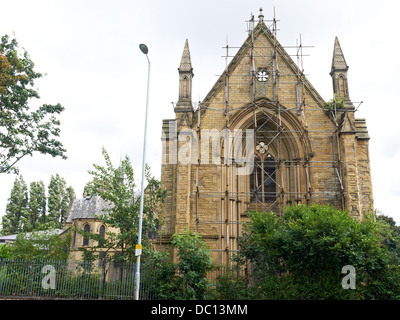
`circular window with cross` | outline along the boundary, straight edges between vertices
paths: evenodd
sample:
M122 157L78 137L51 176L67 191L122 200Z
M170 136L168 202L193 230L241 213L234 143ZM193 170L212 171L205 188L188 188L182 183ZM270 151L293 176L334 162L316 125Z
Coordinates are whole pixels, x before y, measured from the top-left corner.
M267 68L262 68L256 73L256 77L259 82L266 82L269 78L269 72L265 69Z

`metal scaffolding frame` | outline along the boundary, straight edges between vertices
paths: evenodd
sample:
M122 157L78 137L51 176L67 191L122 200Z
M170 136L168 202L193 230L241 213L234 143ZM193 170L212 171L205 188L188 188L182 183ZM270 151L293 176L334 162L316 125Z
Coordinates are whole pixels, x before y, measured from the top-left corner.
M331 130L308 130L307 113L313 110L321 110L322 105L317 105L312 101L306 101L305 75L303 65L303 48L301 36L296 46L282 47L277 40L277 22L274 11L274 20L268 20L271 24L268 28L273 34L273 49L266 55L261 52L270 46L262 42L262 35L257 35L253 32L255 23L254 15L248 22L249 44L249 74L239 76L243 79L248 77L248 82L241 82L228 72L228 59L235 56L229 55L229 49L242 48L225 46L226 52L225 58L226 67L219 79L223 80L224 94L223 109L210 108L206 103L199 102L197 108L197 129L198 157L196 167L195 194L190 195L195 198L196 221L196 233L203 224L218 226L220 235L216 249L211 249L217 256L218 265L230 265L231 255L239 250L238 243L245 217L242 208L270 211L281 214L285 205L295 202L308 204L315 200L321 201L334 199L336 206L340 209L345 209L339 136L339 119L337 115L339 110L331 110L334 123ZM199 184L199 177L202 164L200 160L201 140L201 115L206 109L225 113L225 129L231 130L231 115L242 110L252 111L253 117L254 154L253 189L239 190L239 177L231 174L238 164L228 162L217 165L221 171L221 181L218 192L202 191ZM311 168L324 168L334 171L340 189L333 191L313 191ZM312 139L330 139L332 143L332 160L317 161L311 159L312 153L307 142L312 134ZM279 68L279 58L283 56L282 48L296 49L296 53L292 55L297 59L297 74L283 74ZM216 219L202 219L199 215L199 204L201 199L219 199L220 204ZM291 139L298 139L304 147L304 157L296 159L284 159L282 151L283 144ZM270 71L271 80L263 91L257 85L257 76L259 70L255 70L254 59L263 58ZM267 170L263 165L264 157L256 148L262 136L267 147L273 144L276 151L269 163L274 163L273 169ZM249 100L239 101L230 98L229 86L241 83L250 84ZM290 130L282 125L282 117L287 112L295 114L302 125L302 130ZM295 87L295 100L286 99L280 95L280 86L291 82ZM260 96L267 98L267 86L272 86L273 98L269 105L262 105L258 103ZM293 173L295 187L291 189L287 187L288 177L285 177L284 171ZM265 191L266 180L275 185L275 192ZM293 77L292 81L280 81L287 76ZM247 200L251 197L256 200L254 204ZM259 18L263 19L262 12Z

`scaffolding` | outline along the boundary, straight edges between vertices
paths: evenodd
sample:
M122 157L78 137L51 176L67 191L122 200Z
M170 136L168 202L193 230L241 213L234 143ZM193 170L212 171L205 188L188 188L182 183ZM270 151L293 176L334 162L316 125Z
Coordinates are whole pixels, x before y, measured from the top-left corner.
M345 209L345 195L342 176L341 149L339 138L340 113L349 110L339 110L335 108L325 112L331 112L329 131L324 128L320 130L310 129L307 117L308 112L324 110L325 102L321 99L306 99L306 79L303 66L303 49L311 47L303 46L301 35L295 46L283 47L277 40L277 21L275 17L271 20L264 20L261 10L259 20L255 20L253 14L247 24L248 39L242 47L229 47L228 42L224 48L226 68L217 81L223 83L224 101L212 104L223 104L223 108L211 108L207 101L199 102L195 111L197 124L196 129L198 148L198 155L195 167L195 189L191 196L195 201L195 231L201 233L206 228L213 225L218 231L217 247L211 249L217 264L230 266L232 253L239 251L238 242L249 210L270 211L280 215L286 205L294 203L328 202L340 209ZM252 123L247 126L252 129L254 142L253 172L246 178L235 174L241 165L222 156L223 160L219 166L220 173L216 191L207 190L200 185L199 181L203 164L200 159L202 139L201 131L202 127L201 116L207 109L223 113L225 117L225 129L231 131L235 116L242 111L252 112ZM232 74L227 61L236 55L230 55L230 50L239 48L247 52L249 70L244 74ZM314 190L311 171L315 169L332 170L335 180L330 190ZM332 153L329 159L315 160L310 139L321 139L332 143ZM212 201L218 201L215 219L206 218L200 214L201 201ZM294 57L297 62L294 74L280 69L280 60L288 56ZM234 86L245 82L249 89L248 99L240 99L229 90ZM298 152L297 157L289 157L286 150L292 146L302 146L302 152ZM294 117L298 120L299 126L285 127L283 118ZM281 88L289 85L293 87L295 99L287 97L282 92ZM261 33L254 32L256 22L268 23L267 28ZM270 32L269 38L273 40L272 47L264 42L264 32ZM264 62L262 68L256 67L255 60ZM225 141L223 148L229 148L231 141ZM290 55L285 50L294 50L294 54ZM222 151L221 155L229 154Z

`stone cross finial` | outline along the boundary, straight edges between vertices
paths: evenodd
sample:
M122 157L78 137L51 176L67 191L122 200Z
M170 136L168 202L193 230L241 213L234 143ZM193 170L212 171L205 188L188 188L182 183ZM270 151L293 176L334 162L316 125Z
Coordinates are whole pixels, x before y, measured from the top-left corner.
M258 17L260 22L263 22L264 15L263 14L263 10L264 9L260 8L260 13Z

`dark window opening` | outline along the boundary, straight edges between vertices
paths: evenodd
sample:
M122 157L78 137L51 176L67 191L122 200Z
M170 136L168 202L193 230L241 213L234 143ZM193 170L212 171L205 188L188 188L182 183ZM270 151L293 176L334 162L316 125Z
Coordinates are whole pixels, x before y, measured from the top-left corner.
M84 235L83 240L83 246L88 246L89 244L89 237L86 235ZM84 232L86 233L90 233L90 227L87 223L84 227Z
M102 240L103 239L104 241L105 237L105 226L103 225L102 224L99 230L99 234Z
M271 157L269 157L265 160L256 160L255 166L251 175L250 176L250 184L251 202L255 202L257 198L257 202L272 202L276 201L276 169L275 160Z

